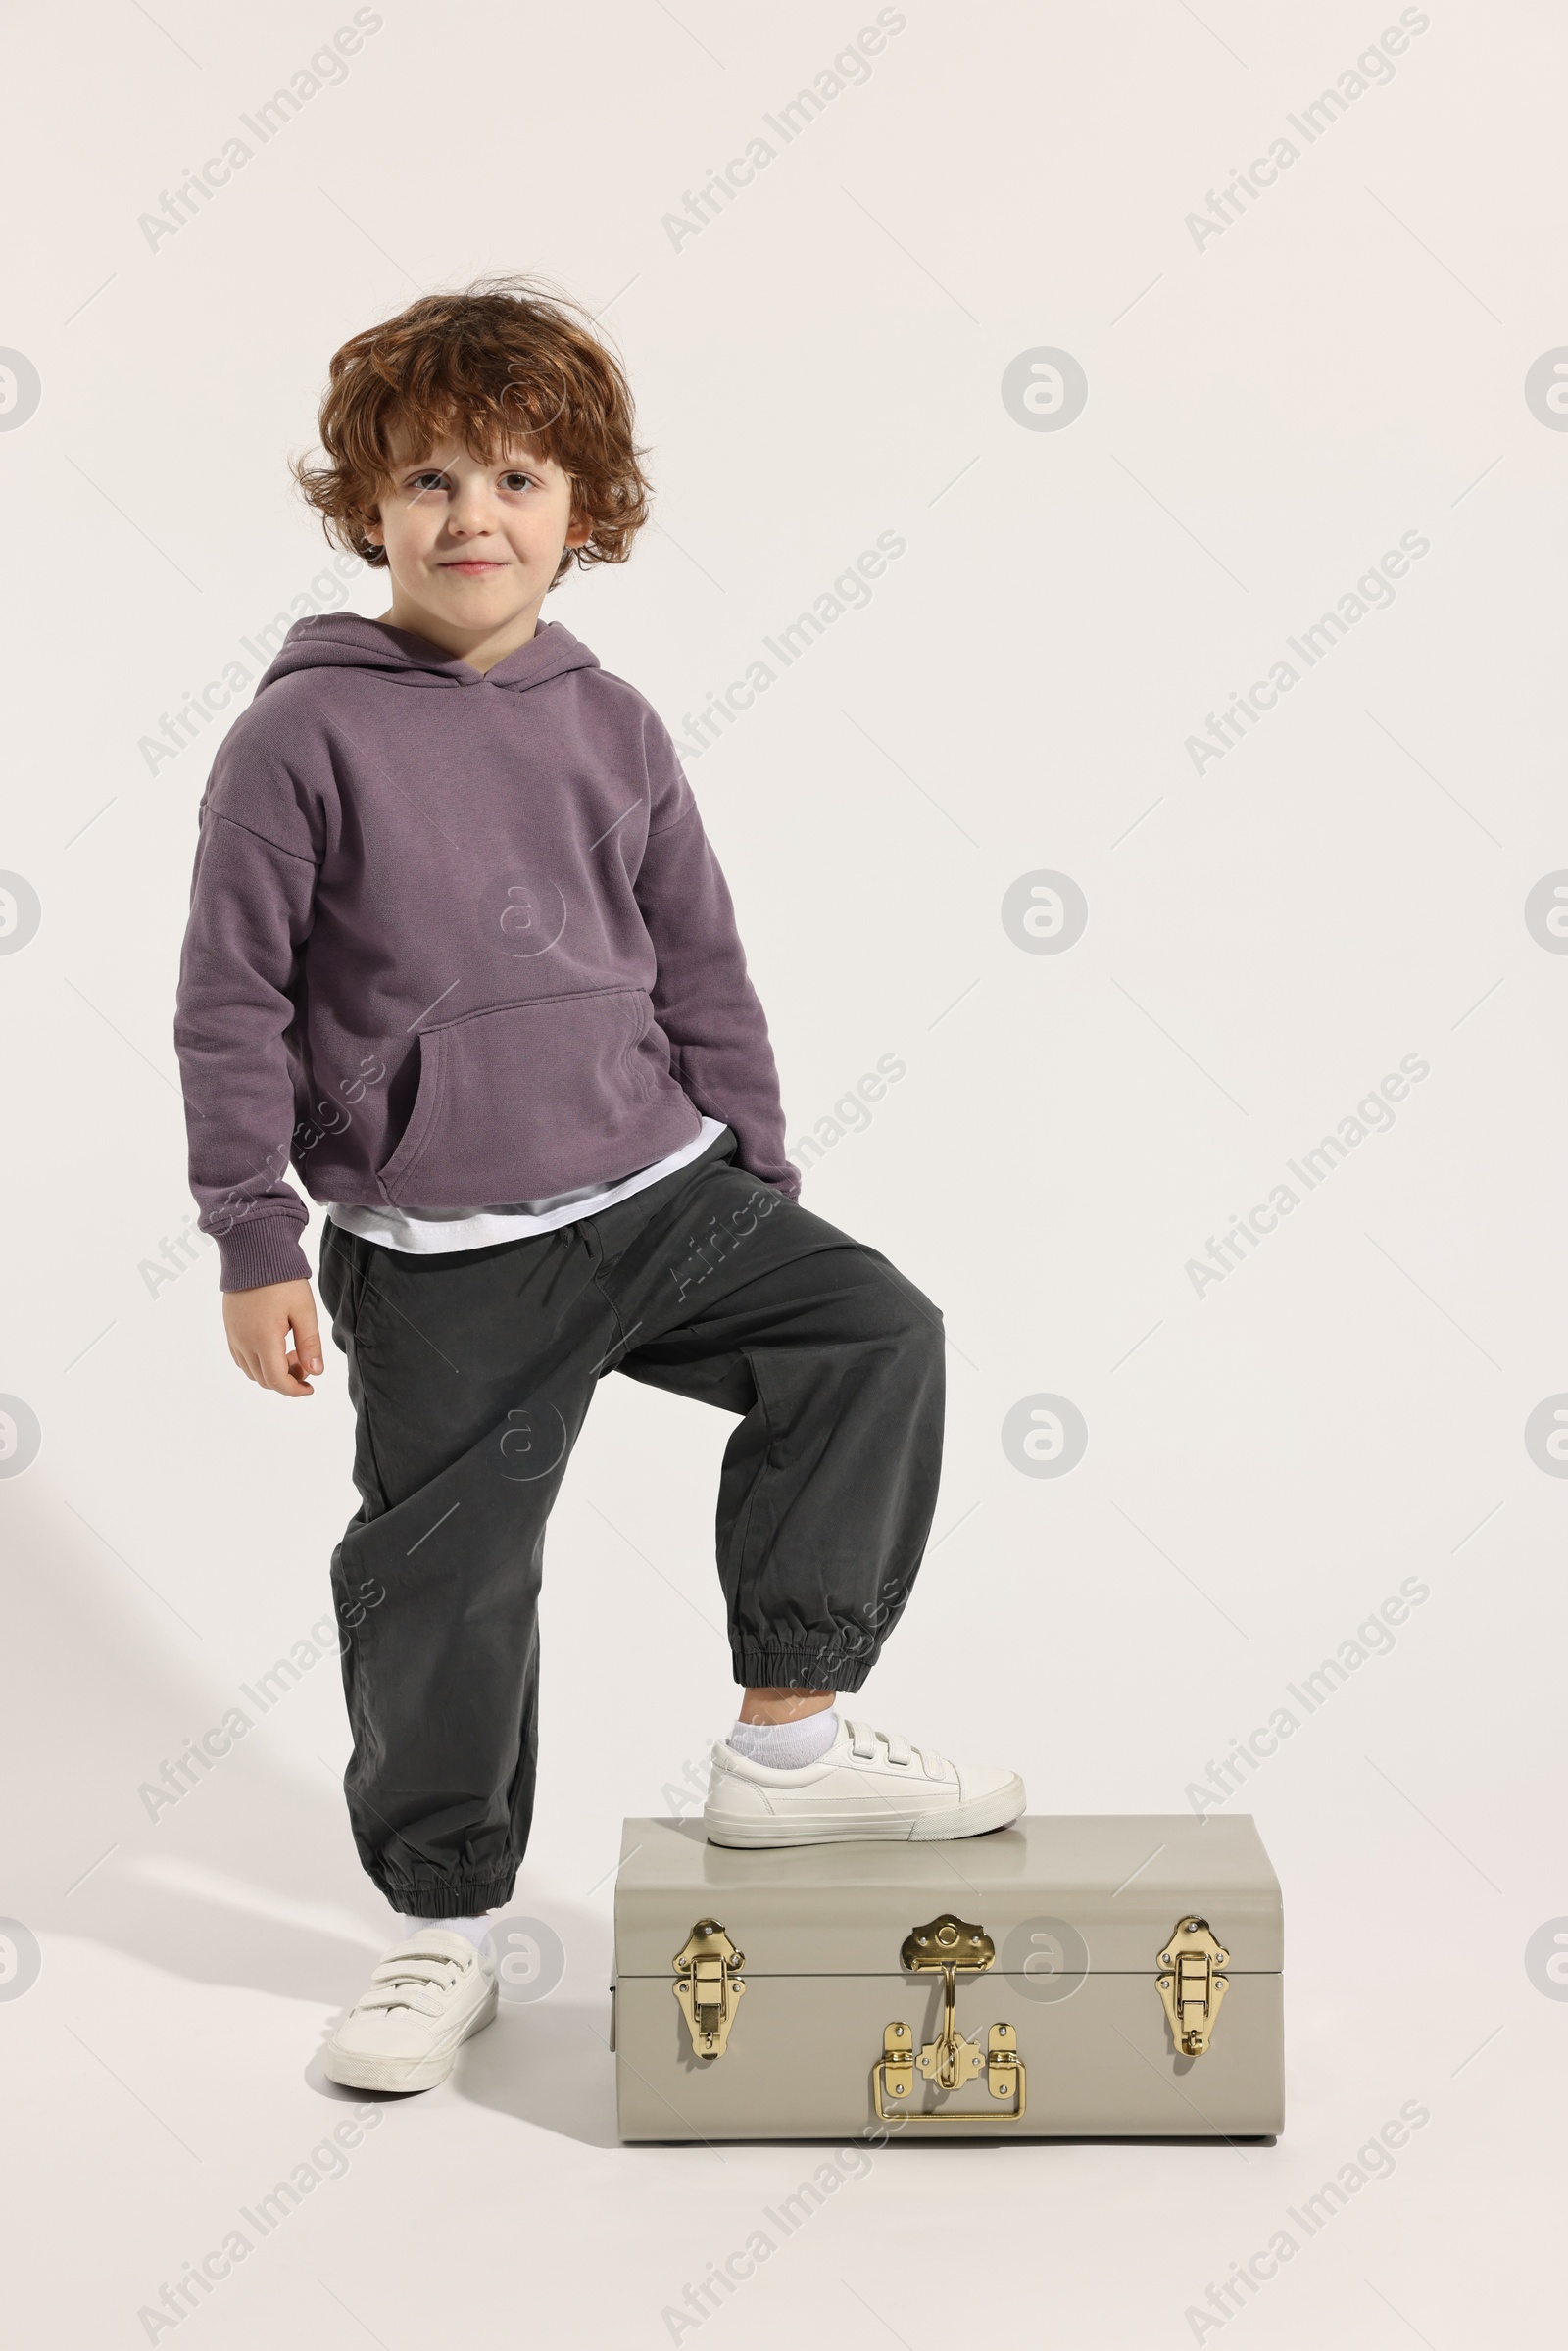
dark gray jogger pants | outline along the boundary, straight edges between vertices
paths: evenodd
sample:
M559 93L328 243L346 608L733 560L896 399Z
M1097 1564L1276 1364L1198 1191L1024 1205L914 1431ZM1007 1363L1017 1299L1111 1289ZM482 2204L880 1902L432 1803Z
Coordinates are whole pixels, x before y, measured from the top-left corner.
M943 1328L939 1310L885 1259L735 1166L736 1139L727 1127L696 1161L610 1209L546 1235L460 1252L415 1257L325 1224L319 1278L357 1416L355 1482L363 1501L331 1560L354 1752L344 1779L354 1833L367 1871L400 1912L422 1917L476 1914L508 1901L531 1823L537 1737L538 1602L545 1526L597 1380L612 1370L740 1415L724 1453L716 1512L717 1562L739 1684L858 1690L906 1600L929 1532L939 1481L944 1398Z

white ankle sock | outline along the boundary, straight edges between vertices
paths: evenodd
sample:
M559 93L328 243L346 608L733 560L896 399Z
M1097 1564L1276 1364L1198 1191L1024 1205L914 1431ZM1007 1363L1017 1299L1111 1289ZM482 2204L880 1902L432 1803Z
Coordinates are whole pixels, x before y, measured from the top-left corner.
M829 1708L791 1722L770 1725L737 1722L727 1737L727 1744L737 1752L767 1767L782 1770L799 1769L821 1758L834 1743L840 1723L835 1708Z
M468 1939L476 1948L481 1948L489 1932L494 1914L484 1914L476 1917L450 1917L432 1920L405 1917L403 1923L410 1935L416 1935L420 1930L434 1927Z

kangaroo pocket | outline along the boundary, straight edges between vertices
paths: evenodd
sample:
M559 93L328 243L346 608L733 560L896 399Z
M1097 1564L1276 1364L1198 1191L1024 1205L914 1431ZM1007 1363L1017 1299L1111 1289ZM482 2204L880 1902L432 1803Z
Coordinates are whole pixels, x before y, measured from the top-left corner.
M411 1207L460 1209L520 1204L633 1172L675 1150L697 1131L698 1114L669 1073L667 1047L644 990L629 988L546 998L470 1014L419 1032L417 1089L407 1128L376 1175L386 1200Z

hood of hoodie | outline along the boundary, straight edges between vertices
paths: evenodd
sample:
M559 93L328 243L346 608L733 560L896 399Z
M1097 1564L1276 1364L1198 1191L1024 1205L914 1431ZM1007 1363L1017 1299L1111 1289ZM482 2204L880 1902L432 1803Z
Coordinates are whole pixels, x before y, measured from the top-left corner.
M352 613L329 613L300 620L291 628L257 688L258 695L281 678L305 670L342 668L377 671L397 685L422 689L461 690L487 686L521 692L572 670L599 668L597 657L559 622L540 623L534 635L484 673L415 633Z

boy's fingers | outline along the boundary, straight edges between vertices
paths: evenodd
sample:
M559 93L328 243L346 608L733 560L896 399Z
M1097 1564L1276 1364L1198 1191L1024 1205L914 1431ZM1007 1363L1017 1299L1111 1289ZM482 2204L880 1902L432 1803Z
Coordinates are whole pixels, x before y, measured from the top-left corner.
M263 1384L274 1392L286 1395L299 1393L292 1377L285 1346L284 1326L267 1335L260 1351L260 1375Z
M259 1286L255 1294L241 1294L237 1302L225 1300L224 1319L231 1358L248 1379L273 1392L293 1398L312 1395L309 1375L320 1373L323 1367L316 1305L307 1280L285 1284Z
M313 1298L307 1290L306 1299L292 1314L293 1333L298 1361L295 1367L309 1373L321 1373L323 1365L318 1319Z

